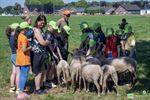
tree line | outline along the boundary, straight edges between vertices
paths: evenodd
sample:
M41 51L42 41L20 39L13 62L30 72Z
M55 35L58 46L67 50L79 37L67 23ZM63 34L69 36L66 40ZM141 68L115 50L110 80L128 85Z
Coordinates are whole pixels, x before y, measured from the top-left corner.
M109 2L101 0L99 2L97 1L88 2L85 0L80 0L77 2L73 2L66 4L67 6L72 7L83 7L98 6L103 6L101 7L106 6L110 6L117 7L122 4L135 4L139 6L141 8L143 8L145 5L146 4L150 3L148 0L142 0L136 1L138 0L132 1L125 1L121 0L123 1L113 2Z
M23 9L19 3L15 3L14 6L7 6L4 8L0 7L0 14L4 13L7 14L11 14L18 15L23 12Z
M109 2L100 0L100 2L96 1L88 2L85 0L80 0L76 2L73 2L65 4L63 1L64 0L25 0L25 5L29 6L31 7L36 5L37 7L37 5L42 6L43 9L41 10L43 10L47 13L51 13L48 11L53 11L54 9L54 5L57 9L57 7L80 7L87 8L91 6L102 6L100 7L106 6L110 6L117 7L121 4L135 4L139 6L140 8L144 8L146 4L147 5L150 4L150 2L146 1L148 0L131 1L125 1L113 2ZM23 11L23 9L19 3L15 3L15 5L13 6L8 6L4 8L1 8L0 6L0 14L4 13L9 14L17 14L15 15L22 13Z

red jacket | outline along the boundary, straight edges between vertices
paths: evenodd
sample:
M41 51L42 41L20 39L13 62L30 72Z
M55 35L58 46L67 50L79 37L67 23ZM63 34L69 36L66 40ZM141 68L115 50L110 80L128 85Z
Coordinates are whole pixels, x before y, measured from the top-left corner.
M118 57L118 49L117 51L118 40L117 36L113 35L114 36L110 36L106 38L106 46L105 50L106 58L108 57L108 54L111 50L112 52L113 59L114 58Z

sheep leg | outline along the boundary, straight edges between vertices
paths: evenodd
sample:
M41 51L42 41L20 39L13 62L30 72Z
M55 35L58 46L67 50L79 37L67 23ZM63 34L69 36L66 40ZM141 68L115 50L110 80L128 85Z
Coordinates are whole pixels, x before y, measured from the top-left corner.
M133 72L132 75L133 79L133 83L131 84L135 85L136 81L136 79L137 77L135 72Z
M67 78L66 83L67 89L69 89L69 70L67 68L66 73L66 80Z
M72 89L74 89L74 73L71 74L72 84Z
M100 96L100 87L97 81L98 80L94 80L94 83L97 89L98 95L99 98Z
M85 92L89 92L90 84L91 83L87 82L87 91Z
M79 76L79 91L81 91L81 76Z
M82 77L84 85L84 91L86 91L86 84L85 79L86 78Z
M60 88L60 73L61 73L59 68L58 70L57 68L57 77L59 86Z
M109 75L104 75L103 83L102 88L102 95L104 95L106 91L106 84L108 76Z
M113 73L112 75L112 79L115 84L116 89L115 87L116 90L114 91L118 94L116 95L119 96L119 92L117 91L118 89L118 80L117 73Z
M63 74L64 82L66 85L66 79L65 70L63 68Z

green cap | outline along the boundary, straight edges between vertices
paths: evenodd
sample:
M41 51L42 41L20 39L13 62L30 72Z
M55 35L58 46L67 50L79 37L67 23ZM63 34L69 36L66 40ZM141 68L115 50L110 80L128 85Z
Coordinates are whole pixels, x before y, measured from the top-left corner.
M126 25L125 28L124 33L128 33L132 32L132 26L130 25Z
M87 22L82 22L78 25L80 25L80 29L82 30L88 28L89 26Z
M16 29L19 25L19 23L14 23L8 26L12 29Z
M112 28L106 28L106 36L110 36L113 35L114 31L114 29Z
M21 22L19 26L21 29L30 28L32 27L30 26L28 26L30 25L26 22Z
M55 21L51 20L53 21L49 21L48 25L52 26L52 28L58 30L58 27Z
M101 24L99 23L94 23L93 26L93 30L95 30L100 27L101 27Z
M67 25L66 24L63 28L69 36L70 32L71 28Z
M119 30L116 30L116 35L122 35L123 31L121 29L117 29Z

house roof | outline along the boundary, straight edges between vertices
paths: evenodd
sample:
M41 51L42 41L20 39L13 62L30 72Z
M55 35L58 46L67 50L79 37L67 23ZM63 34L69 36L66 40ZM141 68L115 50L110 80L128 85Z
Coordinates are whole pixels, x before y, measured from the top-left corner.
M79 7L75 9L78 11L76 12L80 13L85 11L85 8L81 7Z
M114 7L110 6L102 6L104 7L96 6L91 7L93 6L89 7L88 6L87 10L97 10L102 9L106 11L107 11L112 8Z
M136 10L140 10L140 8L136 5L129 5L131 4L125 5L126 4L122 5L119 5L128 11Z

